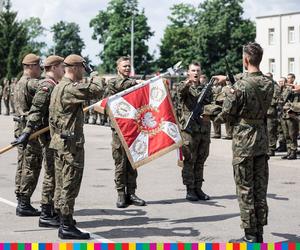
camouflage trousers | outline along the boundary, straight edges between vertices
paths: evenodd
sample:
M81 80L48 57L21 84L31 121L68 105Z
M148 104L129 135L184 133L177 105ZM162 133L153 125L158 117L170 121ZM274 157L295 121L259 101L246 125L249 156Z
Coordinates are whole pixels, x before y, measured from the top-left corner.
M77 147L77 152L73 153L66 151L54 150L55 160L55 184L54 205L55 209L59 211L63 215L73 215L74 211L75 200L79 193L80 188L82 180L84 165L84 147Z
M279 144L286 145L286 141L283 130L282 125L282 120L284 119L280 118L279 118L277 122L278 124L277 132L278 136L278 140Z
M258 228L261 228L265 225L267 225L268 209L266 195L267 197L267 191L269 174L268 163L268 155L259 155L261 156L247 157L233 157L233 163L234 177L240 210L241 222L242 220L241 229L250 228L256 232Z
M41 204L47 205L48 204L53 204L54 193L55 189L55 173L54 154L54 150L49 148L50 140L50 135L45 134L47 135L41 135L39 139L43 149L43 156L44 176L42 186Z
M124 147L123 147L119 138L116 132L117 131L112 131L112 156L115 162L115 183L117 191L121 191L125 189L126 188L128 193L134 193L137 186L136 182L137 176L137 170L132 168L132 167L127 157Z
M221 136L221 123L217 123L213 122L214 134L216 136Z
M3 101L4 101L4 105L6 109L6 110L5 114L8 115L10 114L10 107L9 98L4 98Z
M16 187L15 192L17 196L21 195L30 198L35 190L41 170L43 157L42 152L42 148L40 143L37 138L29 141L27 145L25 151L21 145L18 146L18 162L15 179L15 183ZM20 136L25 126L25 122L16 122L15 127L15 137Z
M278 124L278 120L275 116L274 118L268 117L267 120L267 128L268 134L269 146L269 150L275 150L276 148L277 138Z
M182 151L184 159L183 162L182 174L183 184L192 188L201 188L204 180L203 176L204 168L204 163L209 155L210 135L209 133L198 133L190 134L182 131L183 142Z
M231 122L227 122L226 121L225 126L226 133L228 137L232 137L233 130L233 126L229 123Z
M289 153L293 151L296 152L297 150L297 137L299 133L299 124L297 120L293 119L282 119L282 123L281 123L286 141L287 148L287 152Z

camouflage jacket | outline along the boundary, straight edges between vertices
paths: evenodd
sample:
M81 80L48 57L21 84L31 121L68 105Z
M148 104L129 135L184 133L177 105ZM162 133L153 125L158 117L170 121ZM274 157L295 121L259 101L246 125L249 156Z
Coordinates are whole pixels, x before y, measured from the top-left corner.
M296 116L292 113L289 113L289 107L292 105L298 105L296 104L300 102L300 94L296 93L295 94L292 90L292 87L288 86L283 89L282 96L282 109L283 109L281 118L282 117L284 119L294 119L295 117Z
M102 81L95 81L87 83L81 83L75 82L65 77L64 77L54 89L51 95L49 110L49 123L51 136L52 138L49 147L57 150L68 151L73 153L77 153L77 147L83 147L84 141L83 127L84 121L83 104L86 100L98 98L102 94L103 90Z
M201 93L201 92L205 85L200 85L196 86L192 85L191 86L187 85L187 81L183 81L178 84L177 92L178 90L178 98L181 105L180 104L181 107L179 111L178 117L181 128L182 130L185 125L187 121L188 118L195 107L197 103L198 98ZM204 120L200 118L200 124L196 123L198 122L193 122L192 127L193 134L194 133L210 133L210 121L204 121ZM204 102L204 105L209 104L212 102L213 98L212 90L211 92L210 90Z
M39 81L38 87L32 101L32 104L28 114L26 127L24 131L23 132L31 133L41 128L46 127L48 126L49 122L49 107L51 94L53 90L57 83L52 79L50 77L46 77L45 79Z
M234 157L251 157L266 154L268 150L268 141L266 123L265 119L267 114L267 110L271 103L274 90L274 84L272 80L265 76L260 72L253 73L244 74L242 79L237 81L231 89L231 94L227 94L223 104L222 111L214 121L219 122L234 121L234 125L232 145Z
M31 107L33 99L33 98L38 87L38 79L34 79L29 77L30 76L23 75L18 82L15 87L14 92L14 102L16 114L16 116L27 116Z
M278 105L280 98L281 93L280 92L280 88L276 82L272 82L274 83L274 91L272 100L269 108L267 112L267 116L270 118L277 118L278 116Z

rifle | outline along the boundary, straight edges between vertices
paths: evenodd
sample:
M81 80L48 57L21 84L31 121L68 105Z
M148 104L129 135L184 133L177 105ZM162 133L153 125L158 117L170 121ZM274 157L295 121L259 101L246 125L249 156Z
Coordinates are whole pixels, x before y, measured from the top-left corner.
M188 133L192 133L192 123L194 122L198 122L196 123L200 124L200 116L203 112L204 106L204 101L206 97L208 92L214 84L215 80L214 78L211 78L209 82L205 86L202 90L198 98L197 103L195 107L188 118L186 123L183 129L185 131Z
M235 81L234 76L231 71L226 57L225 58L225 62L227 75L229 80L232 86L233 84L234 86Z

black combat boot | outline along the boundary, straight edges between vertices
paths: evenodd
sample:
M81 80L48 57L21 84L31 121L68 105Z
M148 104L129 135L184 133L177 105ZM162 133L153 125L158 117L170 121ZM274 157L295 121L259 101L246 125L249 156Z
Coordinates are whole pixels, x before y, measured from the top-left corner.
M246 229L244 230L245 232L245 236L243 237L243 241L245 242L252 243L256 243L257 241L256 234L258 234L251 229Z
M196 193L199 200L209 200L210 199L209 195L205 194L202 190L203 189L196 189Z
M281 157L281 159L288 159L289 155L290 157L290 152L287 153L287 154Z
M118 190L118 196L117 200L116 205L118 208L123 208L127 207L128 203L127 205L126 200L125 190Z
M128 204L131 204L137 206L145 206L146 204L146 202L142 199L135 195L136 194L132 191L133 192L129 192L127 195L127 200Z
M275 156L275 150L269 150L268 153L269 158L270 157Z
M30 198L24 197L25 196L21 196L19 197L20 201L16 209L16 215L19 216L40 216L41 212L31 206L30 202Z
M190 201L197 201L199 200L195 190L195 188L192 188L188 186L187 187L186 199Z
M276 147L276 152L287 152L287 149L286 144L282 143L281 142L277 148Z
M73 219L72 215L65 215L61 216L61 221L58 232L58 237L62 239L90 239L90 235L91 234L80 231L73 223L74 220Z
M290 160L294 160L298 158L297 157L296 151L291 151L289 155L288 155L286 159Z
M41 206L41 214L39 220L39 227L51 227L58 228L60 225L60 219L58 214L54 213L51 205L49 204L44 204L42 205Z

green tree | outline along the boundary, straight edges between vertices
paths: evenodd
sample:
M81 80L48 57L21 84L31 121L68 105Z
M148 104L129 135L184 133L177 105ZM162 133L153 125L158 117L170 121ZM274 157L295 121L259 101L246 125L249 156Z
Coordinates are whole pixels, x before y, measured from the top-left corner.
M148 67L149 69L152 58L148 51L149 49L145 42L154 34L150 29L147 23L147 19L145 15L144 10L140 11L138 9L138 0L110 0L107 9L99 11L98 15L90 21L90 27L94 29L92 38L98 41L103 47L103 49L99 55L102 61L101 70L108 73L114 73L116 67L115 63L118 57L123 56L130 55L131 41L131 24L132 18L134 15L134 57L135 69L137 73L143 73Z
M11 4L10 0L4 1L4 8L2 12L0 12L0 66L0 76L2 77L6 76L10 79L18 74L22 70L21 61L24 55L29 52L28 43L29 39L27 35L27 31L24 25L16 20L17 12L11 11Z
M81 55L82 51L85 47L85 45L83 39L79 36L80 30L79 25L73 22L68 23L63 21L61 21L51 27L51 31L54 33L53 38L54 42L54 46L49 50L49 54L56 54L65 57L71 54L76 54Z
M197 9L193 6L189 4L175 4L171 9L171 15L167 17L171 22L164 31L164 35L161 41L160 50L160 57L158 60L158 66L163 69L170 67L170 65L173 65L179 61L183 61L183 65L188 65L190 61L194 60L194 48L195 44L193 43L195 26L196 26L198 13Z
M41 25L41 21L40 18L36 17L30 17L29 19L25 19L23 22L23 24L27 30L27 33L29 37L29 41L28 45L33 53L41 54L45 54L44 49L45 51L46 45L46 43L38 40L44 35L45 28Z
M234 73L242 72L242 46L247 43L255 40L255 25L248 19L242 19L243 10L242 6L243 0L207 0L200 5L200 13L198 23L196 27L194 38L195 48L195 54L202 65L204 72L208 75L223 73L225 73L225 56L227 57Z

